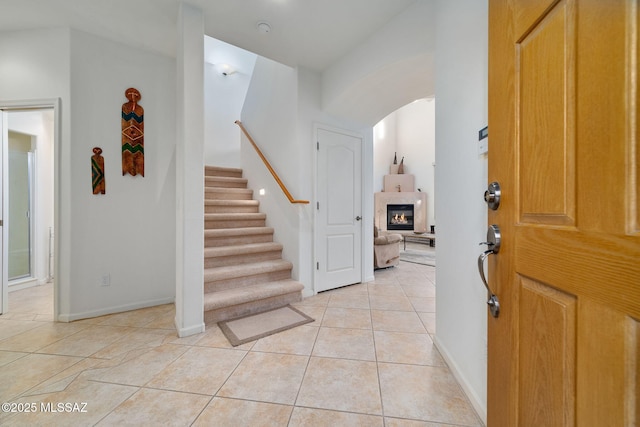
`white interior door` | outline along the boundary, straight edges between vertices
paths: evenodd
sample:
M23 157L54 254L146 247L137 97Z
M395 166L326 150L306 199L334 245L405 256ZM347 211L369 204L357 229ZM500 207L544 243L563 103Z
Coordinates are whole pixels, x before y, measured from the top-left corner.
M362 274L362 137L318 127L316 136L318 142L317 165L316 246L317 273L315 290L318 292L361 282Z

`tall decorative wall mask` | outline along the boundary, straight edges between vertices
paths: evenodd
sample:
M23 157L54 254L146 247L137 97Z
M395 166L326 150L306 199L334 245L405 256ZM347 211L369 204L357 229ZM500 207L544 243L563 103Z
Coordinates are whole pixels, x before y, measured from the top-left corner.
M101 157L102 149L99 147L94 147L93 150L94 155L91 158L92 182L93 194L105 194L106 189L105 185L104 164L104 159L102 155Z
M144 176L144 109L137 103L141 98L140 92L134 88L129 88L125 91L125 95L129 102L122 104L122 117L121 121L122 131L122 172L123 176L128 173L134 176L138 174Z

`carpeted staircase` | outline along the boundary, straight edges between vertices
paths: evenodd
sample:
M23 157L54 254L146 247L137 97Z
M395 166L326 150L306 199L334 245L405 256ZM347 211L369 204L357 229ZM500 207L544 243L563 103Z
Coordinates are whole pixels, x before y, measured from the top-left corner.
M266 214L259 212L259 202L253 199L253 191L247 188L247 180L242 177L242 169L237 169L205 166L205 198L204 216L205 238L204 261L204 319L207 324L273 309L301 300L304 286L299 282L291 279L292 264L281 257L282 245L272 241L274 229L265 226Z

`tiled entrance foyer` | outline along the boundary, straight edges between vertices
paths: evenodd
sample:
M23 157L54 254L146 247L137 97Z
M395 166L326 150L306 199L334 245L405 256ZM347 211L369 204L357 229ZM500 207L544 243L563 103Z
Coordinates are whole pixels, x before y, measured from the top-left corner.
M481 423L433 344L431 336L434 332L435 268L401 261L398 267L375 272L375 282L350 286L308 298L296 306L317 320L313 323L236 348L230 346L217 326L210 325L205 333L182 339L177 338L173 327L174 307L168 305L65 324L51 322L52 291L49 285L10 294L10 312L0 317L0 402L36 403L37 413L0 413L0 425L41 425L88 426L92 425L263 426L475 426ZM41 403L87 403L84 413L41 413Z

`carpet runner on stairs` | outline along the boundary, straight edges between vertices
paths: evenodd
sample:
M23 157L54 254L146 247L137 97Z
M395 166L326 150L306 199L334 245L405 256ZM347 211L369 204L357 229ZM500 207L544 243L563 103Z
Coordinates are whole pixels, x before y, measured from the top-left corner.
M301 300L304 286L291 278L292 263L282 259L282 245L273 241L273 228L266 227L266 215L259 212L259 202L253 199L253 191L247 188L247 180L242 177L242 169L205 166L205 230L204 313L205 323L209 324L279 307Z

